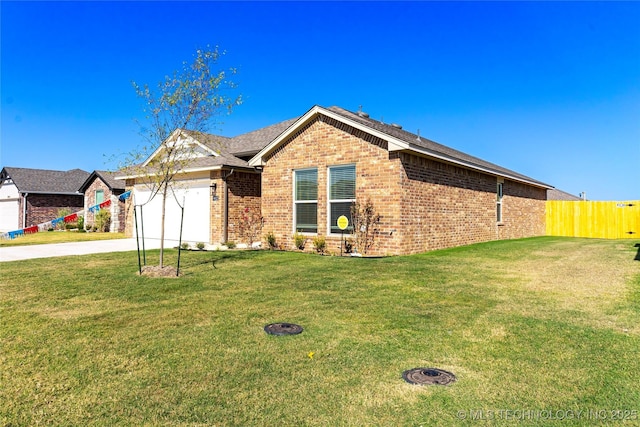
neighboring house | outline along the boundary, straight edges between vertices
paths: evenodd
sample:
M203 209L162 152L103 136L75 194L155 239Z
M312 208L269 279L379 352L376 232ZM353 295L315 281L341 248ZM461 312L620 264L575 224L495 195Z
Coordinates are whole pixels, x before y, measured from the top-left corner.
M125 201L118 198L125 192L125 181L116 179L114 173L105 171L96 171L92 172L82 185L79 191L84 194L84 209L85 227L90 228L95 222L95 214L101 209L99 205L103 205L102 209L108 209L111 217L111 222L109 230L112 232L124 232L126 221L126 216Z
M200 157L182 174L176 200L185 199L185 240L218 243L229 240L242 241L238 230L244 210L259 211L263 219L262 235L272 231L278 243L292 248L292 235L299 231L309 237L324 236L331 251L339 246L340 234L335 221L341 215L350 216L349 207L355 200L364 201L370 199L381 216L376 245L371 254L407 254L485 241L545 235L545 202L551 186L521 174L466 154L405 131L400 126L371 119L364 113L353 113L337 107L326 108L315 106L301 117L233 138L225 138L181 130L174 131L169 140L199 147ZM158 228L158 202L152 201L143 210L145 236L152 232L147 224ZM143 204L149 196L140 184L142 177L124 174L128 187L134 190L136 204ZM177 211L173 211L168 225L171 239L178 237ZM133 233L132 221L128 221L128 233Z
M49 221L56 218L60 210L69 209L73 212L82 210L84 206L84 197L79 191L80 187L89 176L88 172L78 169L67 171L61 171L8 167L4 167L0 173L0 231L10 231L35 225Z
M558 189L552 188L547 191L547 200L568 201L580 201L585 200L579 196L576 196Z

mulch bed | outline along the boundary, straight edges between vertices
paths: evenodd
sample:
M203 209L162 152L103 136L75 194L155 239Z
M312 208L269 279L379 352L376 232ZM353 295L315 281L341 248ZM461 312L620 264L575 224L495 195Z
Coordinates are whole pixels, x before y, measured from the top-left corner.
M161 268L160 266L144 266L142 269L142 276L151 277L160 277L169 278L173 277L174 278L178 277L176 274L176 267L170 266L165 266Z

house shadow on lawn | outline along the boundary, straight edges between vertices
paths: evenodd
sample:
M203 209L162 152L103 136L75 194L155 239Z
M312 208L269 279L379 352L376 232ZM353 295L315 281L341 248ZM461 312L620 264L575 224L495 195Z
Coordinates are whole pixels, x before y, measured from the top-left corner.
M639 261L640 261L640 243L636 243L634 247L638 248L638 251L634 259L634 260Z

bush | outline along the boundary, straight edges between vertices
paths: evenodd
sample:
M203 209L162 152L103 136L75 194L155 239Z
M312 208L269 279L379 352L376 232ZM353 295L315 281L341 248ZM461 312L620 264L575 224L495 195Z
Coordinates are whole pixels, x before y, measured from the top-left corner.
M253 211L249 208L247 206L242 213L238 223L238 230L239 236L247 243L250 248L257 238L261 234L263 219L258 211Z
M278 247L276 240L275 234L271 231L267 233L267 234L265 237L270 249L277 249Z
M185 242L184 241L181 245L181 249L184 250L188 250L189 248L189 243Z
M202 250L205 248L205 244L203 242L200 242L196 243L196 245L197 249Z
M230 249L234 249L236 246L235 242L231 241L229 241L225 243L225 246Z
M297 232L296 231L293 236L294 243L296 248L300 250L304 250L306 245L307 239L305 236Z
M96 213L95 218L95 227L97 227L97 230L103 232L109 232L110 227L111 215L108 210L103 209Z
M357 201L351 206L351 214L353 225L353 229L355 236L355 249L362 254L366 254L374 245L376 237L378 233L378 227L382 218L377 212L370 199L367 199L364 204Z
M62 218L67 216L71 214L71 209L67 208L62 208L57 211L57 218ZM56 224L55 228L58 230L63 230L67 229L67 224L63 222L60 222Z
M326 249L326 241L324 236L316 236L318 237L314 237L313 242L314 247L318 254L324 254Z
M78 230L80 231L80 230L84 231L85 224L84 217L82 216L78 216L77 225Z

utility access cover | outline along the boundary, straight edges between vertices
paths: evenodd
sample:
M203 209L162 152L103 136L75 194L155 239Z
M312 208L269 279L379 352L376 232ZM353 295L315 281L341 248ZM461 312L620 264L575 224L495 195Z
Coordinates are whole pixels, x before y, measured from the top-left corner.
M409 383L419 385L447 385L457 380L453 373L443 370L435 368L415 368L403 372L402 378Z
M265 332L272 335L276 335L280 336L285 335L294 335L299 334L304 330L300 325L289 323L273 323L265 326L264 328Z

